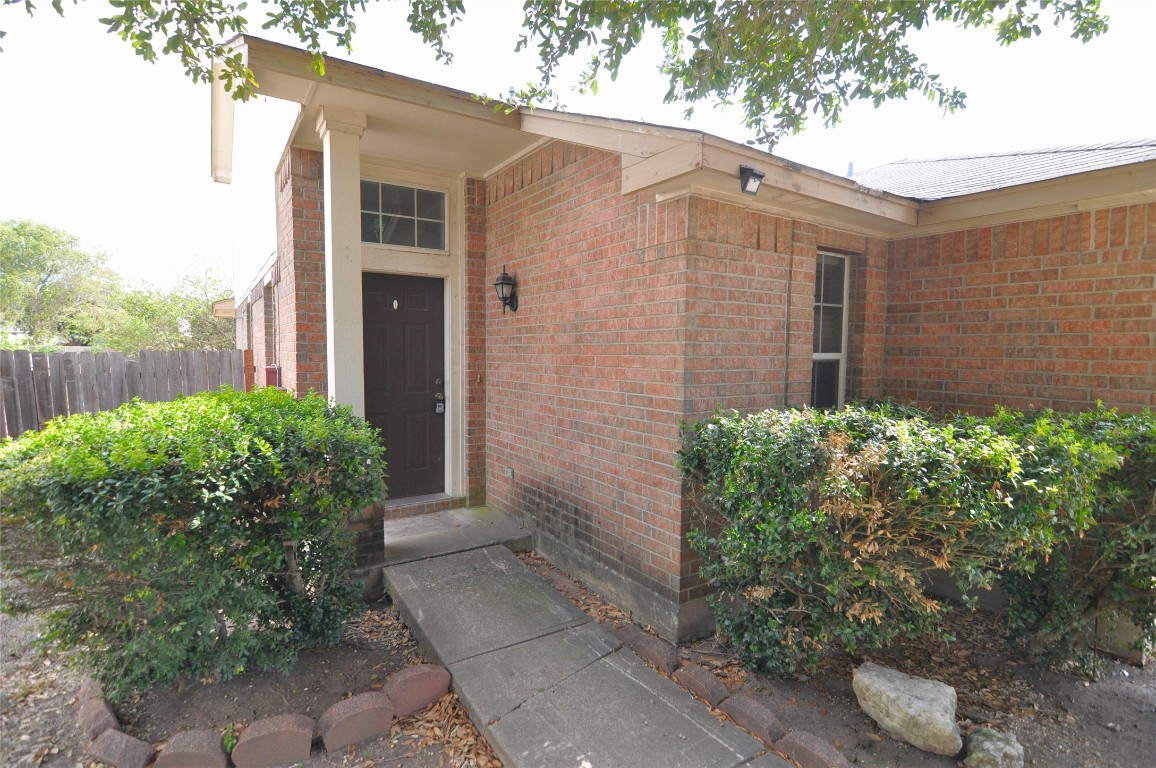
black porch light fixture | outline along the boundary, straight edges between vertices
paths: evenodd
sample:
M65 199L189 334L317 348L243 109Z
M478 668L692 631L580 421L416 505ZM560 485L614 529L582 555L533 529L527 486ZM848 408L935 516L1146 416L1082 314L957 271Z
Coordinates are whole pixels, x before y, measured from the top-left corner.
M762 182L765 177L765 173L748 166L740 165L739 171L741 191L745 194L755 196Z
M500 275L495 282L494 285L497 295L502 304L504 313L507 307L516 312L518 308L518 299L516 291L516 282L506 271L503 264L503 269Z

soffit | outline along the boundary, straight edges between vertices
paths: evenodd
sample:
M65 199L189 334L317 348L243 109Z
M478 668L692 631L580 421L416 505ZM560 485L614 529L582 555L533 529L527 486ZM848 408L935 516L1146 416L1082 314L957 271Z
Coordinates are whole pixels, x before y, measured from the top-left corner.
M917 223L919 203L887 193L869 189L844 178L790 162L766 152L700 133L698 142L684 142L639 161L623 162L623 192L648 191L662 198L694 192L778 214L803 217L817 222L884 235L899 229L910 229ZM739 190L739 165L751 166L766 174L756 196L742 195Z
M367 125L361 140L361 153L365 157L409 167L415 166L446 173L482 176L501 163L533 146L541 138L521 131L518 112L507 113L473 99L472 95L340 60L326 59L326 74L320 78L308 69L312 58L304 51L246 36L234 45L242 49L259 85L259 94L302 104L303 114L290 141L293 145L320 150L322 141L315 130L320 109L325 106L366 113Z

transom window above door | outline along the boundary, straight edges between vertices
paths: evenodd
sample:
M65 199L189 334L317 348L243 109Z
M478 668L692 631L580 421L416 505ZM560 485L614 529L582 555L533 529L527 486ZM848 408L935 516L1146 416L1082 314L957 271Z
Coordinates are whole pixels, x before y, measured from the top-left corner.
M363 242L436 250L446 250L446 195L442 192L361 180L361 238Z

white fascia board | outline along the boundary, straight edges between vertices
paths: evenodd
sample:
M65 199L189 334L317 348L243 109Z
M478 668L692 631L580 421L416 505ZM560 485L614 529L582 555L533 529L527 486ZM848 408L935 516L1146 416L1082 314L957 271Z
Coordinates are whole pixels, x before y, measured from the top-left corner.
M218 64L213 66L213 80L211 84L211 174L214 181L221 183L230 184L232 180L235 101L230 93L226 92L219 74L220 68Z
M765 173L763 184L769 186L908 226L916 226L919 207L917 202L884 192L868 189L850 180L779 158L767 153L710 137L704 145L703 168L733 175L737 185L740 165L750 165Z
M904 198L864 188L854 182L784 160L767 153L707 136L701 141L688 141L637 162L622 165L622 189L624 193L647 190L663 193L690 186L712 189L726 193L731 184L737 192L740 165L749 165L764 173L763 188L768 192L775 190L852 211L855 215L865 214L882 224L886 222L901 227L915 227L919 203ZM744 199L756 208L760 202L757 197ZM768 199L776 195L764 195Z

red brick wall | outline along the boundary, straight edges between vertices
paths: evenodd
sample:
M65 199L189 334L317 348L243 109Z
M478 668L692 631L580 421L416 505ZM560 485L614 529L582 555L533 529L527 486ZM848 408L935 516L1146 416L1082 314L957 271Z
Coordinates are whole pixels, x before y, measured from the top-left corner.
M322 162L322 153L291 147L282 157L277 170L277 254L273 264L262 274L238 310L239 317L244 314L244 323L238 323L238 345L253 351L256 384L265 384L265 366L280 366L281 385L301 396L311 391L326 392L326 355Z
M809 397L815 255L819 246L859 252L853 280L862 281L859 297L874 304L858 312L851 328L863 352L855 359L859 389L875 393L881 382L884 243L695 196L659 202L646 195L622 195L619 156L559 142L546 146L486 180L487 283L504 268L518 280L520 310L504 314L487 284L485 347L487 488L490 503L517 515L586 558L682 606L705 593L684 536L695 521L675 463L681 419L707 416L718 407L748 410L802 403Z
M876 396L880 393L883 343L883 294L886 245L884 240L754 211L733 204L695 197L684 200L689 218L688 300L686 314L684 418L705 418L718 408L746 411L802 405L810 399L816 256L818 249L848 254L851 264L851 310L848 345L851 349L847 396ZM699 564L690 548L684 547L681 558L683 603L708 592L697 575ZM690 499L684 499L682 524L685 532L695 526L695 508Z
M490 284L496 276L490 277L486 257L486 182L478 179L465 179L464 198L465 240L464 244L465 300L465 358L464 363L465 415L466 486L467 504L480 505L486 503L486 325L487 313L496 295Z
M621 165L617 155L555 142L487 179L487 276L490 283L504 267L518 281L519 311L503 313L495 297L487 301L486 400L487 487L490 503L513 513L596 562L671 600L678 598L681 482L671 460L678 445L677 419L682 409L680 386L684 256L675 249L640 252L636 246L639 224L639 198L620 195Z
M325 194L321 153L308 149L290 148L289 153L291 180L292 242L289 250L278 250L279 255L291 253L292 267L282 269L282 283L291 275L292 285L282 288L282 302L277 310L284 319L293 318L282 326L287 329L282 348L286 354L283 365L294 372L294 379L287 381L282 375L282 384L302 395L311 390L322 393L327 392L325 314Z
M709 199L694 196L685 200L689 215L689 257L686 262L688 289L686 312L686 415L697 418L707 416L721 405L743 411L784 405L787 382L787 340L788 280L792 264L793 222Z
M684 535L696 522L675 463L680 420L704 417L719 407L743 410L802 405L809 397L816 253L824 249L851 256L847 398L890 395L936 407L986 409L996 402L1074 407L1100 400L1127 408L1156 403L1156 284L1156 205L1120 208L891 242L695 196L660 201L643 194L621 195L621 161L617 155L555 141L484 180L466 179L464 205L465 437L468 502L494 504L562 543L583 562L627 580L680 607L705 594ZM278 260L270 276L276 303L274 346L284 385L299 393L326 388L322 155L291 148L278 172ZM264 364L266 299L259 285L249 298L253 321L249 328L259 370ZM518 280L520 311L503 313L490 285L504 267ZM374 508L360 522L368 542L386 512Z
M253 350L256 384L265 384L265 366L280 366L281 385L301 396L311 391L326 392L327 361L326 356L322 156L320 152L290 147L282 157L277 170L277 252L275 261L258 281L237 311L245 318L244 331L238 322L238 345Z
M887 394L944 410L963 409L985 412L998 402L1014 407L1043 406L1065 409L1084 408L1099 399L1111 406L1133 409L1156 404L1156 204L1106 209L891 242L887 258L885 384Z

